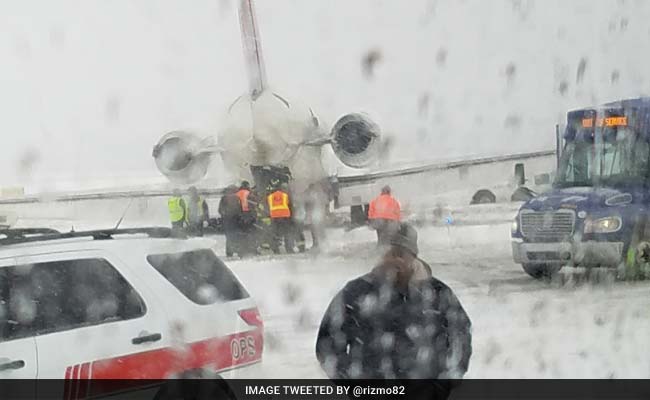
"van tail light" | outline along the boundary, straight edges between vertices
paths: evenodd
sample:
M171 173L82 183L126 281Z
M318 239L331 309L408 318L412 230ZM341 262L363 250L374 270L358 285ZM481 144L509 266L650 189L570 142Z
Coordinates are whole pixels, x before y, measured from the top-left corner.
M241 310L238 312L240 316L247 324L261 328L263 328L263 322L260 314L257 308L253 308L249 309Z

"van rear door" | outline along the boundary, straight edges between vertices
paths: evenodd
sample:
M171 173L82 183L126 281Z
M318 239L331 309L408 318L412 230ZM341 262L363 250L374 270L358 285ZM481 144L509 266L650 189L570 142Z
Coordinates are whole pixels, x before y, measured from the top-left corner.
M161 285L155 289L156 293L169 293L173 295L165 298L172 326L176 327L179 340L189 345L196 368L217 373L260 362L262 357L263 341L263 326L256 305L234 274L210 248L200 248L174 252L156 253L147 256L147 261L157 272L162 279L148 283Z

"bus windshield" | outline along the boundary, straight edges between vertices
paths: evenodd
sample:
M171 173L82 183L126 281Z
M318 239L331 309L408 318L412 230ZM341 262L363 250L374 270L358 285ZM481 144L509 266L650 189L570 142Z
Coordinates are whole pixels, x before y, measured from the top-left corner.
M647 141L635 134L633 130L625 125L615 127L601 127L591 128L593 135L585 129L579 130L574 139L567 141L563 151L558 172L555 183L557 187L582 186L591 186L597 183L605 185L613 185L629 183L644 183L648 176L650 146ZM601 140L593 140L597 136Z

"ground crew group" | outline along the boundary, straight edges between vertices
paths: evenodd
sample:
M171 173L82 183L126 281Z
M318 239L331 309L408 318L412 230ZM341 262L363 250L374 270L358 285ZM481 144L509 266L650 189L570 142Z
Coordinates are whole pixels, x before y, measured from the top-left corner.
M304 231L306 213L310 216L309 225L311 225L312 247L319 248L319 237L323 236L323 230L316 225L322 225L322 218L314 216L325 214L316 212L320 208L313 204L321 200L323 205L328 202L314 195L315 190L309 190L304 202L295 207L287 184L274 181L263 194L251 187L249 182L243 181L239 187L232 185L226 188L218 207L226 240L226 256L232 256L236 254L241 257L260 253L264 249L269 249L278 254L282 245L286 253L305 252L306 247ZM168 204L172 227L198 237L203 234L203 228L209 224L209 212L205 202L198 194L195 187L189 189L189 200L183 199L179 190L174 192L174 196L169 199ZM315 189L313 184L309 189Z
M301 207L295 206L287 183L272 182L263 195L251 188L249 182L243 181L238 190L235 186L230 186L222 198L219 207L219 212L221 216L226 237L226 253L229 257L236 253L240 256L258 254L264 249L270 249L277 255L282 245L286 253L302 252L306 252L303 218L299 217ZM313 247L318 247L318 238L312 233Z
M306 245L304 232L305 226L309 226L312 240L312 248L317 250L324 235L324 222L328 200L326 193L315 184L310 185L302 201L294 204L288 184L273 181L263 194L251 187L249 181L243 181L239 187L232 185L226 188L218 207L226 240L226 255L230 257L236 254L241 257L259 253L264 249L269 249L278 254L282 245L286 253L306 252ZM187 202L177 189L167 203L173 229L183 231L192 236L202 236L204 229L209 223L209 212L207 204L194 187L190 187L188 192L189 196ZM398 229L401 218L401 207L399 202L393 197L389 186L384 186L379 196L370 202L368 210L369 225L377 232L378 245L387 245L389 240Z

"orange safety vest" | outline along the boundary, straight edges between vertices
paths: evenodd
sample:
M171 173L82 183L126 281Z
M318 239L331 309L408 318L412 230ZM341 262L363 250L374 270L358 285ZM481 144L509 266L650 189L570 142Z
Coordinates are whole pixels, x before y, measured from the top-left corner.
M370 219L385 219L399 221L401 217L400 213L401 211L399 202L390 195L386 194L382 194L372 201L369 206L368 217Z
M240 199L241 204L241 208L243 212L248 212L249 210L248 197L250 195L250 191L246 189L241 189L236 193L237 197Z
M291 212L289 206L289 197L287 193L278 190L267 197L268 204L270 217L273 219L286 218L291 218Z

